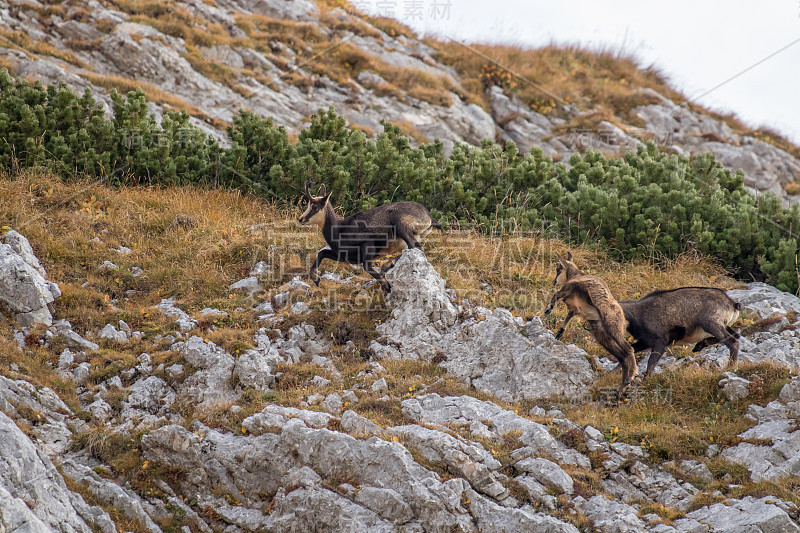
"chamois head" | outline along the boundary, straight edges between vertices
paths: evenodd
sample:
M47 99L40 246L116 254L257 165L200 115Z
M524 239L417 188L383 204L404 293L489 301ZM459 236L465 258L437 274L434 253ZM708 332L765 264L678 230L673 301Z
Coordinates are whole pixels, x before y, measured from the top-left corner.
M562 285L573 278L582 275L583 273L572 261L572 255L569 251L566 260L560 254L556 253L556 257L558 258L558 263L556 267L556 276L554 280L554 286Z
M320 189L319 196L312 196L309 191L309 185L306 181L304 188L304 196L309 202L306 211L299 217L298 221L302 224L312 223L322 227L325 220L325 209L329 201L331 193L327 193L326 186L323 184Z

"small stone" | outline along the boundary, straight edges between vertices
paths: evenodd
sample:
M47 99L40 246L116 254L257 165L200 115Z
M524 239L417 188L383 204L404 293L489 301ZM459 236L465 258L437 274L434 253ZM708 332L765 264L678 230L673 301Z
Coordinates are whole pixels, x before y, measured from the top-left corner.
M324 387L328 386L331 382L327 379L322 376L317 375L310 382L311 386L318 387Z
M358 402L359 400L357 395L353 391L349 390L342 393L342 400L350 404L354 404Z
M178 377L182 374L184 370L183 365L179 364L174 364L166 368L166 371L169 376L174 377Z
M72 375L74 380L76 384L80 385L84 385L89 380L90 376L90 372L91 366L88 362L84 362L79 364L73 371Z
M259 261L252 267L250 272L250 276L257 276L264 275L268 274L271 270L270 265L264 261Z
M67 347L59 356L58 368L61 370L67 370L72 364L74 360L74 356Z
M257 277L253 276L250 276L234 283L229 286L230 290L244 292L250 295L263 289L259 282Z
M118 331L114 326L110 324L106 324L101 330L97 336L102 339L106 339L111 341L121 343L126 342L128 338L126 333L123 331Z
M332 414L338 415L341 411L343 405L340 397L337 393L333 393L328 395L322 403L322 407L327 411Z
M118 270L118 266L112 262L107 260L102 263L101 268L108 270Z
M545 417L546 415L546 411L542 408L538 406L534 406L530 411L530 415L532 416L541 417Z
M371 390L379 393L384 392L388 392L388 386L385 378L381 378L375 381L371 386Z
M751 382L748 380L740 377L731 372L726 372L723 379L720 380L718 384L722 389L722 391L728 400L734 402L744 398L749 394L748 388Z
M274 309L278 309L284 307L288 303L290 298L290 294L288 291L284 291L277 294L273 296L271 304L274 308Z
M305 302L295 302L291 307L291 312L294 314L306 314L310 312L310 308L308 306Z
M307 401L309 405L316 405L322 402L325 398L325 396L321 394L315 393L316 394L309 395L306 400Z
M201 317L206 318L223 318L228 317L228 313L214 308L203 308L199 313Z
M255 311L261 313L270 314L274 313L274 310L271 302L267 301L265 301L260 304L254 308Z
M587 437L598 442L605 442L605 437L602 432L595 428L591 426L586 426L584 432Z

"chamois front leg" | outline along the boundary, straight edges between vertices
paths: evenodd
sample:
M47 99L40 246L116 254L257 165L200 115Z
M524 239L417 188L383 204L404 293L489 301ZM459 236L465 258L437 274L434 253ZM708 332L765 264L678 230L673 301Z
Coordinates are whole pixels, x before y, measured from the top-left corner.
M660 342L655 343L650 352L648 359L647 368L644 374L643 379L647 378L648 376L652 375L659 361L663 354L666 349L666 346L664 342L658 341Z
M558 341L561 337L565 331L565 329L570 320L574 317L574 313L571 309L565 318L565 319L561 327L557 332L555 335L555 337Z
M560 296L561 292L561 290L555 292L544 312L545 315L549 315L557 302Z
M313 265L310 270L309 275L310 279L314 282L316 286L319 286L320 277L317 274L317 270L321 263L325 259L336 259L336 255L334 253L329 247L325 247L318 252L316 259Z

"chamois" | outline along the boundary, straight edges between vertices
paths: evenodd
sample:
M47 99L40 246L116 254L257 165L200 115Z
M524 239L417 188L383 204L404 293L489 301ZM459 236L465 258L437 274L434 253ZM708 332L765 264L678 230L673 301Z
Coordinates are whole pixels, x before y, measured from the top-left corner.
M411 249L421 247L420 238L425 235L433 228L441 229L441 225L431 216L427 208L418 203L410 201L397 202L383 205L339 219L330 202L331 193L327 192L325 185L321 186L318 196L312 196L306 182L303 193L308 201L308 207L298 220L301 224L312 223L319 226L327 245L319 251L309 274L314 284L319 285L317 270L321 262L326 258L354 265L362 265L365 271L375 278L387 294L391 289L383 275L394 263L393 261L384 265L380 272L375 271L372 266L373 261L398 253L407 248Z
M557 339L561 337L569 321L576 315L586 320L595 339L618 360L623 370L622 382L618 390L618 398L622 397L624 391L638 372L633 349L625 338L625 319L622 308L613 297L606 283L598 277L584 274L571 260L572 256L571 251L565 259L557 254L558 262L554 286L563 285L552 297L544 312L547 316L559 300L564 300L569 311L561 327L556 334Z
M628 323L628 331L635 339L633 347L636 352L651 349L645 377L651 374L667 346L696 344L693 351L698 352L708 345L722 342L729 348L731 360L737 362L739 347L739 334L730 327L737 320L741 306L735 302L721 289L702 287L685 287L676 289L651 292L639 300L619 302Z

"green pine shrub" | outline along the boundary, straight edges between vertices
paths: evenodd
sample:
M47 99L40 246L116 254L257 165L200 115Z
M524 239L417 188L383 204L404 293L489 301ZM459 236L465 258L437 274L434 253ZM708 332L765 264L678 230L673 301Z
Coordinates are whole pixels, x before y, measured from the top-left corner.
M611 160L596 151L572 155L568 166L555 162L537 147L522 155L511 141L502 146L486 139L479 148L458 144L448 156L440 140L413 147L400 127L387 122L374 140L348 125L333 109L316 112L293 146L285 129L253 113L241 110L227 131L230 148L222 148L216 140L191 124L187 113L166 112L160 123L148 112L145 94L138 89L124 96L112 91L113 116L110 120L89 92L78 98L70 89L17 80L0 70L0 165L4 168L46 166L68 179L77 174L96 175L120 186L129 183L225 186L287 202L298 199L306 181L328 186L337 205L350 212L400 200L423 202L441 222L477 225L487 232L535 231L552 233L571 243L593 243L616 252L620 259L636 257L670 258L690 250L711 256L740 277L764 280L792 293L798 290L798 235L800 207L785 208L774 194L754 196L745 189L742 172L730 172L709 153L690 158L662 153L652 142Z

